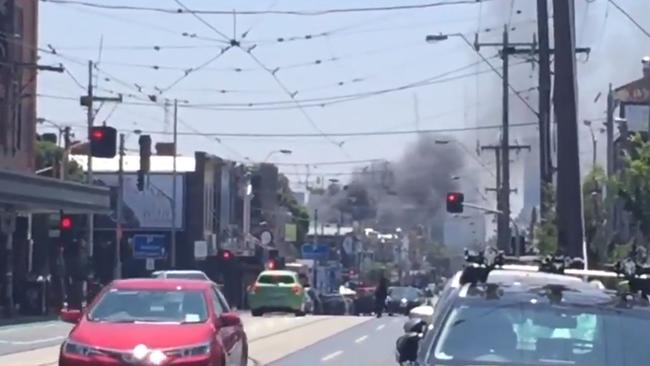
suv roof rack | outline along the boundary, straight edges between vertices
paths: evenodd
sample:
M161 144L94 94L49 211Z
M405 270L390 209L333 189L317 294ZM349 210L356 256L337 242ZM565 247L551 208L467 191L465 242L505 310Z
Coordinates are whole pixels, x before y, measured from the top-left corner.
M465 260L466 264L459 281L461 285L470 284L486 283L490 272L495 269L550 273L588 278L600 278L622 279L619 285L618 292L624 302L637 301L639 295L643 301L650 301L650 267L647 250L643 247L633 246L628 256L612 264L605 265L605 270L596 270L584 268L584 261L579 258L575 258L559 255L537 256L506 256L504 252L491 247L486 247L483 251L477 252L465 249Z
M560 274L564 274L569 269L577 269L584 268L584 262L578 258L572 258L564 256L506 256L503 251L490 247L486 247L484 251L476 252L465 249L465 259L466 265L460 279L460 284L471 283L485 283L490 272L495 269L518 270Z

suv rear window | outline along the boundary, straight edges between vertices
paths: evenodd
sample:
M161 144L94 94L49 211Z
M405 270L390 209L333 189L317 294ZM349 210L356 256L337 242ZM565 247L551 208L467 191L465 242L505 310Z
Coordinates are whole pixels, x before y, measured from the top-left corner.
M296 283L295 277L294 277L290 275L273 275L267 274L265 275L261 275L258 280L258 283L263 284L292 284Z

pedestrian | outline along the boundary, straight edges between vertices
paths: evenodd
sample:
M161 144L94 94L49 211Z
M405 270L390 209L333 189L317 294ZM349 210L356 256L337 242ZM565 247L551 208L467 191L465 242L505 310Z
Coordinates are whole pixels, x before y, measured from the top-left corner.
M379 281L379 283L375 291L375 306L377 318L381 317L385 307L385 303L388 293L388 287L386 278L382 275Z

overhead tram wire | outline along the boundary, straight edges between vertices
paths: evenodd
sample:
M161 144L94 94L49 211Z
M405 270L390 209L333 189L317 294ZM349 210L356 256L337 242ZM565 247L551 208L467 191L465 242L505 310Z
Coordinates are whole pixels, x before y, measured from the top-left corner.
M609 4L610 2L615 7L638 29L647 37L650 38L650 31L647 30L630 14L615 1L613 0L609 0Z
M341 8L310 11L286 10L258 10L238 11L237 15L262 15L266 14L277 15L312 16L318 16L334 14L376 12L396 11L407 10L419 10L445 6L460 5L473 5L480 2L486 2L491 0L451 0L447 1L440 1L421 4L397 5L392 6L370 7ZM110 10L129 11L143 11L173 14L187 14L226 15L232 16L232 11L214 10L189 10L158 7L98 4L87 1L79 0L41 0L42 2L67 5L74 5L95 8Z
M189 13L195 17L195 18L227 41L232 41L233 39L229 37L198 15L198 13L192 10L179 0L174 0L177 4L183 8L186 13ZM233 44L230 45L234 46ZM232 12L229 13L232 14Z

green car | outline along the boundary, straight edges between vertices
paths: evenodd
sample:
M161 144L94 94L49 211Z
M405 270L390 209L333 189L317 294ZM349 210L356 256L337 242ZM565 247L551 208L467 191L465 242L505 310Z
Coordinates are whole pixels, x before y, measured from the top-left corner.
M300 284L298 276L295 272L280 270L268 270L261 272L255 283L249 288L249 305L253 316L261 316L265 313L272 312L289 312L293 313L297 316L305 316L305 294L303 286Z

